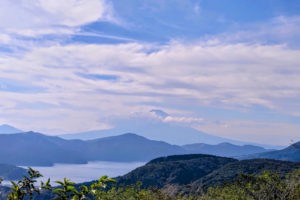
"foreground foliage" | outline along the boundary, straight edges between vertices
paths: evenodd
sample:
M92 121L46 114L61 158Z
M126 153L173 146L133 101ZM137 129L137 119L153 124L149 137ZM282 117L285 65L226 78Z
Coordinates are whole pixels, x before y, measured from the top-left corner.
M228 200L226 199L235 200L300 200L300 169L296 170L285 177L281 177L277 174L269 172L265 172L257 176L253 175L248 175L242 174L235 182L225 185L217 187L211 187L204 195L190 194L180 194L176 196L170 196L158 189L145 189L141 188L141 183L139 184L121 187L114 185L115 180L104 176L94 183L79 186L65 178L63 181L55 181L59 186L53 188L50 184L50 178L45 182L41 182L38 187L36 179L42 176L39 172L29 168L28 175L24 176L23 179L16 182L12 182L12 187L7 197L8 200L38 199L75 200L85 200L89 199L106 200Z
M218 200L228 199L233 200L295 200L300 200L300 170L298 169L283 179L276 174L268 172L264 172L264 173L258 176L248 175L241 175L236 182L225 186L213 188L209 188L208 192L202 199L207 200L213 199Z

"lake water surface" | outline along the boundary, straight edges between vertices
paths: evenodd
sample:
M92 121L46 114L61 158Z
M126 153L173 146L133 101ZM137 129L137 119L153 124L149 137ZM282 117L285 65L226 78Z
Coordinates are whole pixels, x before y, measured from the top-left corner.
M79 183L94 180L96 180L102 176L106 175L110 177L114 177L126 174L136 168L145 164L144 162L132 162L128 163L110 162L99 161L95 162L90 162L87 164L56 164L51 167L40 167L32 166L33 169L37 170L44 176L41 180L46 180L50 177L52 183L56 180L63 180L65 177L74 182ZM25 168L27 167L22 166Z

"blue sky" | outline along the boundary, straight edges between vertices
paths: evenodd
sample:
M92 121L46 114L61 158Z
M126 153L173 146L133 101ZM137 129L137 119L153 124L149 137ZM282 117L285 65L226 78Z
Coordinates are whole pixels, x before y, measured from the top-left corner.
M24 130L34 130L50 134L68 133L100 129L106 129L116 126L115 120L127 118L136 113L148 113L153 109L161 109L173 118L163 123L181 123L218 136L261 143L288 145L291 140L300 140L300 5L299 0L146 0L66 0L62 2L45 0L2 0L0 7L0 123L10 124Z

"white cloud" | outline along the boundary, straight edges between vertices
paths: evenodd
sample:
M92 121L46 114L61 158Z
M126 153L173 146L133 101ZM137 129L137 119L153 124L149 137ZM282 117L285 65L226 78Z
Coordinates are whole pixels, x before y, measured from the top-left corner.
M43 121L41 126L48 130L52 128L56 121L63 131L72 131L81 130L83 126L78 123L72 124L73 119L77 122L81 121L85 128L107 127L106 117L117 115L127 115L132 112L149 111L158 103L163 110L165 106L180 112L191 111L186 107L211 106L220 108L243 109L249 109L253 106L262 106L271 109L275 112L284 113L291 115L300 111L300 72L299 61L300 51L279 45L221 44L223 43L207 44L197 43L190 44L176 42L163 46L155 46L147 44L131 43L115 45L86 45L82 44L66 45L57 45L42 47L35 47L22 55L0 57L0 80L7 85L7 89L13 91L16 86L2 81L7 79L20 86L29 88L27 92L22 91L8 92L0 91L2 110L0 118L6 118L11 121L16 116L20 116L19 124L23 124L25 130L32 120L36 122ZM167 121L179 121L187 123L201 123L201 119L186 116L168 118ZM104 74L114 75L117 80L106 80L100 77ZM98 79L88 78L79 74L90 74L98 75ZM38 106L41 102L50 106ZM27 117L29 110L32 114L31 118ZM201 116L196 110L194 116ZM61 117L54 117L58 112ZM34 91L30 93L30 88ZM32 105L29 109L28 104Z
M11 37L9 35L5 34L0 34L0 43L4 44L8 44L11 40Z
M165 122L174 123L180 123L188 125L197 124L202 123L204 119L203 118L191 117L186 117L182 116L182 117L167 116L163 121Z
M42 34L60 34L63 29L63 33L67 33L70 31L75 31L74 27L79 27L86 24L100 20L116 22L113 12L112 6L104 0L68 0L60 1L38 0L4 0L0 2L0 29L7 32L27 36L34 36Z
M183 113L179 113L182 115L176 115L176 112L175 115L170 115L167 113L161 110L156 110L154 109L149 112L143 113L135 113L135 115L134 116L142 118L149 118L161 121L161 122L170 123L175 123L190 126L195 125L199 125L199 123L201 123L205 120L202 118L196 117L182 116Z
M77 26L81 26L81 25L99 20L108 20L112 19L112 14L110 9L106 3L102 0L66 0L58 2L58 1L41 0L37 1L33 1L23 0L23 2L29 10L31 10L34 12L38 10L45 13L45 19L39 20L37 22L50 20L52 20L48 22L53 25Z
M298 61L299 51L289 49L283 46L242 45L244 44L204 46L198 45L173 44L161 47L158 51L150 54L144 52L149 47L136 43L119 45L78 45L56 46L41 48L36 48L26 54L21 58L4 58L0 59L1 64L0 68L3 69L2 77L26 82L30 80L32 85L45 88L50 91L67 91L71 92L92 91L99 89L127 94L135 94L146 93L157 94L158 98L162 99L169 96L179 97L183 99L193 98L198 99L200 104L215 102L222 105L249 106L257 104L271 108L280 108L280 98L298 98L300 85L298 77L300 72ZM113 74L121 78L113 83L101 80L90 80L82 77L78 77L77 73L100 74Z

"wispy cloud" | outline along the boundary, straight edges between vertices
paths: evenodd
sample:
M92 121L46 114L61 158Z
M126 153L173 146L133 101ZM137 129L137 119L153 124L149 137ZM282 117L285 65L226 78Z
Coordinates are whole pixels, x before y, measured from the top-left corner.
M36 48L16 58L12 57L0 58L1 79L5 78L25 86L30 82L30 87L36 87L43 88L43 92L32 94L7 92L1 91L2 102L17 102L21 105L23 101L34 103L42 102L56 105L65 111L65 105L71 105L70 110L84 110L94 113L93 117L86 118L87 121L98 121L104 115L127 113L131 110L140 109L151 110L151 103L145 106L144 102L163 103L173 102L179 106L182 102L200 106L215 106L239 109L248 108L258 105L280 112L291 114L300 109L300 105L295 102L292 109L287 109L287 99L298 99L300 95L299 69L298 58L300 54L299 50L291 49L284 46L235 44L218 44L212 45L173 43L165 46L153 46L145 44L131 43L118 45L65 45ZM93 79L79 74L108 74L112 77L119 77L112 82L104 77ZM17 111L12 108L14 114L25 115L22 110ZM48 108L49 113L57 112ZM127 70L128 67L137 70ZM46 112L40 112L44 117ZM156 51L149 51L152 47ZM81 111L77 111L79 116ZM121 94L122 98L118 98Z
M204 41L216 42L235 43L250 43L273 44L283 44L299 48L300 42L298 38L300 33L300 27L299 29L300 19L299 15L292 16L288 16L280 15L265 21L249 23L241 24L237 24L233 26L227 31L219 34L213 35L208 35Z
M111 4L104 0L68 0L61 2L42 0L15 0L11 1L7 0L3 0L0 4L0 29L2 33L0 37L0 43L6 43L11 40L10 45L18 45L12 39L16 40L19 42L23 43L32 38L42 37L39 41L44 43L48 36L50 41L54 37L68 37L80 31L81 26L97 21L107 21L117 23L117 18L116 18Z
M106 1L102 0L68 0L61 2L41 0L31 1L33 0L12 0L14 1L3 0L1 3L1 27L7 29L14 29L33 28L40 27L59 26L76 27L99 20L108 20L112 21L114 20L112 8Z

